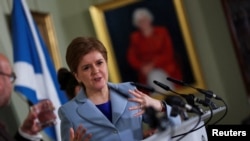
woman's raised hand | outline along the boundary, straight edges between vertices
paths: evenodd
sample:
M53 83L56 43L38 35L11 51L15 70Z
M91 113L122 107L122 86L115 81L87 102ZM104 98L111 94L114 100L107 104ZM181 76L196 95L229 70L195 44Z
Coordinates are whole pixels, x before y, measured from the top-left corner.
M150 106L157 110L157 111L161 111L162 109L162 104L160 100L155 99L140 91L136 89L134 90L129 90L129 93L133 95L134 96L133 98L129 98L129 101L132 101L138 103L138 105L136 106L131 107L128 109L133 110L139 110L139 112L135 114L135 116L139 116L143 114L144 114L145 110L145 108L150 107Z
M75 132L73 128L70 128L70 141L90 141L90 140L92 136L91 134L86 134L86 130L87 131L82 125L78 126L77 130Z

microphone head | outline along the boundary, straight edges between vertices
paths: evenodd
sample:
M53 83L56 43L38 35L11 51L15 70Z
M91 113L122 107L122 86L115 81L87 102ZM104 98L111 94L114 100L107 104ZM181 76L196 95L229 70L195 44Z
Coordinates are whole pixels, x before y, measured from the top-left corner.
M166 103L170 105L171 106L178 105L179 106L184 107L185 103L184 102L180 96L170 95L165 98Z
M131 86L132 85L138 88L139 89L146 90L144 91L151 92L155 92L155 89L152 87L142 84L134 82L131 82Z
M166 79L174 83L182 86L186 86L187 85L183 82L169 77L166 78Z
M178 116L179 112L180 114L180 110L179 106L175 105L173 105L170 113L170 116L174 117Z
M170 87L169 87L166 85L158 81L154 80L153 83L165 90L167 91L171 91Z
M159 120L156 115L157 112L156 111L153 107L148 107L145 109L145 113L147 116L149 121L147 122L149 122L149 126L154 129L158 127L160 123L159 124Z
M186 109L188 112L197 113L195 114L201 115L202 113L198 110L190 105L185 103L183 99L179 96L176 96L172 95L174 96L170 95L172 96L167 96L165 99L166 103L170 105L171 106L172 106L176 105Z

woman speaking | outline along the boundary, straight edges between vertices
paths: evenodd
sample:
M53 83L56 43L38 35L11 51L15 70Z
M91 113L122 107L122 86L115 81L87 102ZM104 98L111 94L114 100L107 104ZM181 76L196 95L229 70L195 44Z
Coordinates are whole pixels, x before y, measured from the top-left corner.
M76 37L69 45L66 54L66 61L70 70L74 75L78 82L82 84L83 87L77 95L67 103L61 106L59 110L59 116L61 120L61 136L63 141L119 141L138 141L143 139L143 130L142 126L145 109L147 107L151 107L160 112L166 112L166 114L170 115L171 108L169 105L165 105L159 100L154 99L139 91L129 83L127 82L115 84L108 81L107 53L106 49L100 41L94 38L86 37ZM169 119L174 125L182 123L180 117L174 117L168 116Z

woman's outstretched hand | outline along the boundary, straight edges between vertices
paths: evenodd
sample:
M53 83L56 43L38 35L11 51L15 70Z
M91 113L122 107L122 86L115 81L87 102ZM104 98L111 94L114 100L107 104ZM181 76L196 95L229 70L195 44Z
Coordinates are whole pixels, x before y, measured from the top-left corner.
M77 129L75 132L73 128L70 128L70 141L90 141L90 140L92 136L91 134L87 134L86 136L86 131L87 131L81 124Z
M162 104L160 100L155 99L140 91L136 89L134 90L129 90L129 93L133 95L134 96L133 98L129 98L129 101L132 101L138 103L138 105L136 106L130 107L129 110L139 110L139 112L134 115L136 116L140 116L145 113L145 108L150 107L150 106L154 108L155 110L160 111L162 110Z

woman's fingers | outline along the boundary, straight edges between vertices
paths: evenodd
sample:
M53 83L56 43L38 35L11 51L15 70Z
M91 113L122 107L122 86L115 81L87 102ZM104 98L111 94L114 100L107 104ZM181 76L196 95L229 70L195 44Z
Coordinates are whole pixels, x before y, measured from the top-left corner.
M131 110L139 110L139 112L134 116L139 116L143 114L144 114L145 110L146 107L150 107L150 106L158 110L159 111L163 110L162 109L162 104L160 100L157 100L152 98L146 94L145 94L142 92L136 89L134 90L129 90L129 93L133 95L134 97L128 99L128 100L139 104L134 106L133 106L128 109Z
M78 127L76 131L75 138L75 140L80 141L81 137L82 139L82 133L83 135L86 133L83 134L83 132L87 132L85 131L84 130L82 125L81 125L79 126Z
M133 116L137 117L142 115L143 113L144 115L145 110L144 112L145 104L146 104L145 101L143 93L136 89L134 90L129 90L129 93L133 95L135 97L133 98L129 98L128 100L133 102L138 103L138 105L130 107L129 106L129 110L140 110Z
M72 128L70 128L70 141L74 141L75 136L74 131L74 129Z
M130 93L136 97L130 98L128 99L129 101L138 103L138 108L131 108L133 109L137 109L144 108L146 105L146 101L145 97L143 93L136 89L137 90L129 90Z
M143 106L141 105L137 105L139 106L135 106L129 107L129 110L138 110L138 112L133 116L137 117L143 114L144 114L145 111Z
M137 105L139 106L135 106L129 107L129 110L138 110L143 109L141 105Z
M73 128L70 128L70 141L83 141L89 141L92 136L91 134L87 134L87 136L86 133L87 131L81 124L76 130L75 132ZM83 139L83 137L86 135L86 138L85 136L84 140Z
M129 98L128 100L132 102L137 102L135 103L143 104L144 102L144 100L139 98Z
M84 140L85 141L90 141L90 140L92 136L92 134L88 134Z
M142 94L141 96L140 90L139 92L136 88L135 90L129 90L129 93L133 95L138 98L141 98Z
M137 117L143 115L145 112L145 110L142 110L138 112L133 116Z
M145 94L137 89L133 90L140 95L144 95Z

